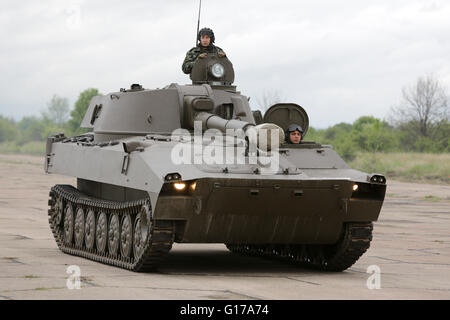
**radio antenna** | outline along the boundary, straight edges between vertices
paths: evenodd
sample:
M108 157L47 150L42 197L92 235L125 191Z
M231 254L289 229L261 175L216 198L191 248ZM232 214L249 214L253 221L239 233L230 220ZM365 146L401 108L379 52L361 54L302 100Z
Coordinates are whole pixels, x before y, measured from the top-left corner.
M199 5L198 20L197 28L196 39L195 44L197 47L198 39L199 27L200 21L201 5L201 0L199 0Z

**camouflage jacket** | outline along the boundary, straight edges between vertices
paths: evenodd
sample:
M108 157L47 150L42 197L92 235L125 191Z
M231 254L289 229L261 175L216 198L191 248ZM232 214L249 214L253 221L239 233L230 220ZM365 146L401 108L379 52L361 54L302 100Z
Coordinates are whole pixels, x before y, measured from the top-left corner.
M219 47L212 45L213 46L203 47L200 46L194 47L187 52L185 59L182 65L182 69L185 74L190 74L195 63L198 57L201 53L205 53L218 54L219 52L223 52L223 50Z

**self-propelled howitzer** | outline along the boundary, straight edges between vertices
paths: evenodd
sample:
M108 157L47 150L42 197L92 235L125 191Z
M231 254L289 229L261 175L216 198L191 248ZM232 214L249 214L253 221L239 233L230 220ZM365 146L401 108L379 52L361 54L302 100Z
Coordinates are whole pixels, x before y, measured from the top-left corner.
M174 243L225 243L232 252L293 260L302 265L327 270L343 270L351 266L368 249L372 236L372 221L377 220L384 199L386 179L382 176L353 170L328 146L306 141L296 145L283 143L283 131L292 123L300 124L306 133L310 122L305 110L297 104L283 103L274 105L262 116L259 111L251 111L247 97L235 90L233 66L228 58L210 55L195 64L191 74L192 85L171 84L161 89L147 90L136 84L127 89L93 98L82 122L82 127L93 129L88 133L73 137L57 134L47 139L45 166L46 173L55 173L77 177L77 186L57 185L50 190L49 211L50 226L58 246L63 252L135 271L153 270L169 251Z

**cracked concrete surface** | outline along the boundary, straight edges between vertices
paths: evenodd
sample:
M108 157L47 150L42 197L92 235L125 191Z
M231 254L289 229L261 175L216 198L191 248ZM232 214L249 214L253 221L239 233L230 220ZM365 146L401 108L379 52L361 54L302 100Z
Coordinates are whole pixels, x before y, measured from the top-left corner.
M172 251L156 273L135 273L65 254L57 249L47 222L47 203L49 187L58 183L74 184L75 179L56 175L44 175L43 170L43 158L0 154L0 300L7 299L450 299L450 186L407 183L388 181L388 195L379 220L374 225L374 239L369 250L354 266L342 273L316 272L278 261L242 256L230 253L223 244L175 244ZM70 265L79 265L81 273L81 289L68 290L66 284L69 275L65 272ZM368 290L366 283L370 274L366 272L369 265L377 265L381 271L381 289ZM428 196L435 196L434 201L428 201Z

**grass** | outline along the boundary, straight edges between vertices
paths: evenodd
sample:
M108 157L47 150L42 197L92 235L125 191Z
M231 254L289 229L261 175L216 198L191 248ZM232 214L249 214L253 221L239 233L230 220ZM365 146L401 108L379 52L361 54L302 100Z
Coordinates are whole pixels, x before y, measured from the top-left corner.
M35 159L39 161L34 161L34 159L31 160L33 161L21 159L9 159L0 157L0 164L15 164L17 165L24 164L36 166L42 166L43 159L36 157L37 158ZM0 154L1 156L1 152Z
M434 202L439 202L441 199L438 197L432 195L428 195L423 198L427 201Z
M379 173L384 174L387 178L406 181L411 181L450 184L450 153L437 154L423 153L359 153L355 159L349 163L352 168L370 173Z
M14 142L4 142L0 143L0 154L22 154L42 156L45 154L45 150L46 142L34 141L33 142L29 142L22 145L20 145Z

